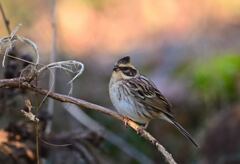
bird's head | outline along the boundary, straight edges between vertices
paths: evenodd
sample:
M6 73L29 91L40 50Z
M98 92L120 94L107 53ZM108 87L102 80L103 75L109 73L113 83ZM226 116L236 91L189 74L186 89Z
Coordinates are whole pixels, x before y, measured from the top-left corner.
M118 60L116 64L115 64L113 69L112 78L115 78L115 80L130 79L135 77L139 75L139 73L137 69L132 65L130 61L130 57L129 56L125 56L127 57L124 57Z

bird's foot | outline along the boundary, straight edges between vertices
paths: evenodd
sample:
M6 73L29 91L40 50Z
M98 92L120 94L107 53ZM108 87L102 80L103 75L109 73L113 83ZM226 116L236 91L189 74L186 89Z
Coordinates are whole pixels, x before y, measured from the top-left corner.
M138 126L137 133L138 134L142 134L145 129L144 127L140 126L139 128Z
M130 119L128 117L124 116L123 119L125 127L127 127L128 123L128 122Z
M144 126L143 127L144 130L147 129L147 128L149 124L149 122L146 122Z
M146 130L148 126L149 122L145 123L145 124L146 125L138 127L137 132L137 134L142 134L144 130Z

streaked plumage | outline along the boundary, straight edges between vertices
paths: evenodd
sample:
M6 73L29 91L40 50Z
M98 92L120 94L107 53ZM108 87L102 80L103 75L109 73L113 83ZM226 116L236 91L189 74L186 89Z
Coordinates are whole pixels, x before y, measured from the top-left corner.
M150 80L140 74L136 68L130 63L130 57L127 56L121 59L115 64L109 85L109 92L112 103L119 113L125 116L138 123L147 125L153 119L160 118L166 120L172 124L187 138L196 146L198 146L191 136L175 119L171 111L171 106L167 100Z

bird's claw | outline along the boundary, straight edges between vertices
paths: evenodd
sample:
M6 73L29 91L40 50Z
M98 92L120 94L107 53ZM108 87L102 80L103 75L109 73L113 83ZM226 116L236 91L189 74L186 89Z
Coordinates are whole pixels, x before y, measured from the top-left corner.
M138 127L137 132L137 134L142 134L145 129L144 127Z
M130 118L124 117L123 119L125 127L127 127L129 119Z
M137 134L142 134L144 130L146 130L148 126L149 122L145 123L145 124L146 125L138 127L137 132Z

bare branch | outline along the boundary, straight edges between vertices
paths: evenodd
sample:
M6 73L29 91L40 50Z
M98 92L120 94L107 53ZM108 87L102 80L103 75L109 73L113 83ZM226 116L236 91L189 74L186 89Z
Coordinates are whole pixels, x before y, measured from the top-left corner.
M46 94L53 99L57 100L61 102L70 103L74 104L78 106L82 109L95 110L95 111L103 113L110 116L123 122L125 121L124 117L120 115L114 111L104 107L88 102L83 100L60 94L52 92L50 92L47 90L39 88L37 88L24 80L26 79L23 79L16 78L14 79L4 79L0 80L0 88L21 88L33 91L42 95L46 95ZM166 150L151 134L144 130L139 130L142 129L139 125L134 122L130 120L128 120L127 124L140 135L147 140L151 142L164 157L166 162L170 164L176 164L171 154L168 152Z

